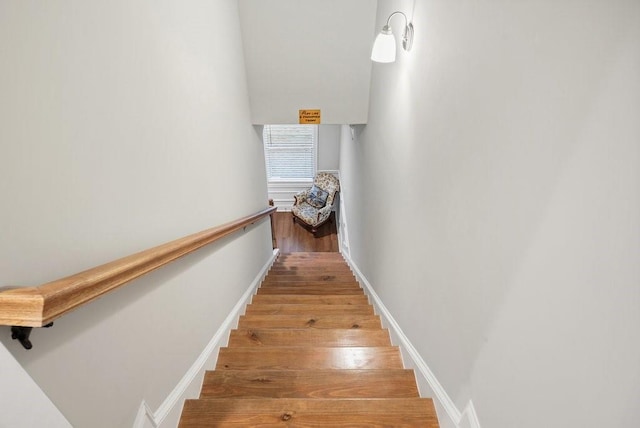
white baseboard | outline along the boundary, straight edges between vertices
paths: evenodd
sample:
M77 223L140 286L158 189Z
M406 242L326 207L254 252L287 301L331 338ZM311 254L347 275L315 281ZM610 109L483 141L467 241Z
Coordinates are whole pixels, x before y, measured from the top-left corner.
M472 400L470 399L462 413L461 419L458 425L459 428L480 428L480 423L473 404Z
M264 278L277 257L279 250L275 248L271 257L236 304L202 352L180 381L158 408L154 412L143 399L132 428L160 428L170 414L175 414L179 417L184 399L189 398L188 390L193 388L197 397L207 361L214 356L214 352L220 347L232 328L236 325L241 312L249 301Z
M289 212L294 203L294 198L292 195L291 198L270 198L274 201L274 206L276 207L278 212Z
M341 190L338 194L338 209L336 213L337 219L337 230L339 251L348 257L350 253L348 233L346 219L346 210L344 190L341 183ZM342 184L340 171L336 170L333 174L337 177Z
M438 412L438 416L441 421L441 426L454 426L458 428L481 428L473 404L470 399L463 412L459 410L444 388L410 341L376 293L371 285L348 254L342 254L348 263L374 306L377 313L381 316L383 323L389 330L392 336L392 341L401 348L403 356L407 355L410 360L405 362L407 366L413 366L417 377L423 378L418 380L419 384L427 384L435 399L436 408L443 410ZM448 424L443 423L442 417L448 418Z

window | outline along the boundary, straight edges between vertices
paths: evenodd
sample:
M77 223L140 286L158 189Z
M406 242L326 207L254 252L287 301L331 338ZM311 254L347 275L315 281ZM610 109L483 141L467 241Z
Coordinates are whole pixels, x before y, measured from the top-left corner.
M316 171L317 138L318 133L317 125L264 125L263 136L267 175L268 182L283 182L312 181Z

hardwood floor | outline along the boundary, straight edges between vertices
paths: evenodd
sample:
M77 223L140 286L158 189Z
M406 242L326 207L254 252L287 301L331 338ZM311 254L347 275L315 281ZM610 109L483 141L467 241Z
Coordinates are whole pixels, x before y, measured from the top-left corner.
M315 235L308 229L296 222L294 224L291 212L275 212L273 219L275 236L277 248L283 253L300 252L339 252L335 213L331 213L331 220L320 227Z

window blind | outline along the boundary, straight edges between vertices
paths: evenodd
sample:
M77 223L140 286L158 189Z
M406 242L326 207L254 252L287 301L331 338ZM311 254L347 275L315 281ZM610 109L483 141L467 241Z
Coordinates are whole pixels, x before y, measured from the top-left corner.
M264 125L263 137L268 181L298 181L313 180L316 170L317 125Z

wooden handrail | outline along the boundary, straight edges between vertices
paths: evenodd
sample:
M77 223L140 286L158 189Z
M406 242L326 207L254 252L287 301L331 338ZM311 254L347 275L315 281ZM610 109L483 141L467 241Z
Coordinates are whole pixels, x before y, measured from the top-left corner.
M32 327L43 327L59 317L86 303L90 302L123 285L170 262L218 240L273 213L276 207L269 207L256 213L219 226L202 231L75 274L70 276L34 287L12 288L0 290L0 325Z

